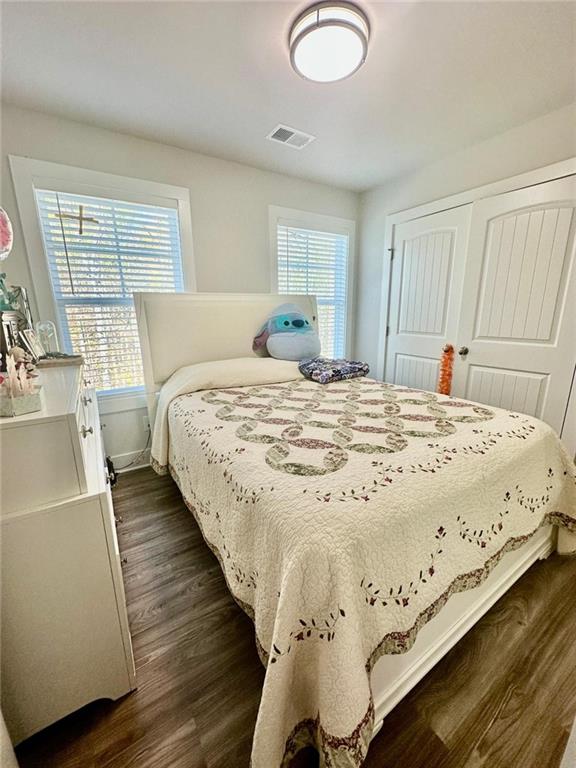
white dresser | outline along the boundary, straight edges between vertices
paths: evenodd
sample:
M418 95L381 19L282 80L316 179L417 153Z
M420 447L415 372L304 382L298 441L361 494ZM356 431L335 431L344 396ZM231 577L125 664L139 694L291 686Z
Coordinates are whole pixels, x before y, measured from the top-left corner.
M94 700L102 698L116 699L135 688L135 674L111 495L105 465L95 391L83 387L82 366L61 366L41 371L43 410L15 418L0 418L1 522L1 706L13 743L17 743L55 721Z

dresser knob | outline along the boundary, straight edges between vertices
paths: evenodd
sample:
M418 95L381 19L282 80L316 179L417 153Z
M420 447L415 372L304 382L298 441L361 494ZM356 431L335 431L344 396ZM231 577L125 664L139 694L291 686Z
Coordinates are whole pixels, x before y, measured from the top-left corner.
M80 430L83 438L86 438L88 434L93 434L93 427L86 428L83 424Z
M84 406L86 406L90 403L92 403L92 398L87 396L82 396L82 401Z

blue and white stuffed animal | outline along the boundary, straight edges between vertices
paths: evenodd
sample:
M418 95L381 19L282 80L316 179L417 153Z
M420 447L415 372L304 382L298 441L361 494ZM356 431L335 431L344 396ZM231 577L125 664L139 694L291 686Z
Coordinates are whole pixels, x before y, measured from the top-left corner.
M295 304L287 303L276 308L270 315L259 331L253 341L253 350L260 355L266 348L270 356L279 359L297 361L307 358L313 358L320 354L320 339L315 329L309 320Z

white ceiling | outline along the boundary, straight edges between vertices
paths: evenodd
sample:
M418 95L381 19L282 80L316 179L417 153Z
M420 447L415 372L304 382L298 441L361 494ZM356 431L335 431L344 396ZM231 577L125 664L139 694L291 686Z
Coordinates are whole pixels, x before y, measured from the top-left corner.
M2 82L5 101L264 168L356 189L366 189L576 100L576 3L538 2L373 3L359 0L371 20L372 34L367 64L352 78L335 84L312 84L301 79L290 69L286 40L291 21L307 3L270 2L2 2ZM300 152L265 140L265 135L280 122L318 136L316 141Z

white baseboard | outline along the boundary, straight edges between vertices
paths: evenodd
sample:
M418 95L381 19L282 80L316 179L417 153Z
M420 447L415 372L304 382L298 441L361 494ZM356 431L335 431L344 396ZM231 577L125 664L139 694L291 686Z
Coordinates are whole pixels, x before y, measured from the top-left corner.
M373 690L375 713L374 737L381 727L383 719L432 668L529 568L536 560L548 557L554 549L555 530L550 526L541 530L518 551L510 553L512 562L503 560L483 584L476 588L453 596L450 600L460 598L464 604L460 610L458 617L444 618L443 611L421 630L422 640L427 626L433 631L433 637L428 637L424 644L418 642L404 657L412 655L413 660L402 674L396 676L392 673L393 680L384 688L374 685ZM388 660L401 657L389 655ZM389 666L393 666L393 661L388 661ZM442 628L443 618L446 626Z
M121 473L136 470L150 465L150 450L149 448L144 451L140 450L130 452L116 455L110 457L114 465L116 472ZM131 463L140 457L137 463L133 464Z

